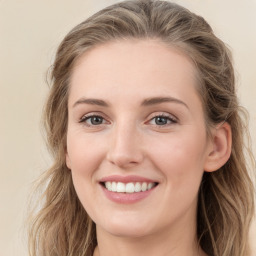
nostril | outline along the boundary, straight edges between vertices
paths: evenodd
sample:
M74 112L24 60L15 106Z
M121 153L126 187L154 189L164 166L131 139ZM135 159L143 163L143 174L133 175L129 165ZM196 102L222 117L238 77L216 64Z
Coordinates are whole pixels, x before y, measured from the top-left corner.
M134 142L136 138L133 138L124 134L118 134L113 140L113 144L111 144L108 150L107 156L106 157L108 161L117 166L127 168L138 164L142 162L144 157L142 149L140 148L140 144Z

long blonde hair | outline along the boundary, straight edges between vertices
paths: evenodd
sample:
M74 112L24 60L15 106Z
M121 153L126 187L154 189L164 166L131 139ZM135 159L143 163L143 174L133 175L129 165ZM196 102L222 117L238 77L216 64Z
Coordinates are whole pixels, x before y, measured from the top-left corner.
M199 243L203 250L210 256L249 256L248 236L250 223L254 212L254 192L245 157L245 149L244 136L247 129L244 120L244 113L238 103L235 88L234 72L230 52L223 42L215 36L209 24L201 17L178 5L165 1L143 0L122 2L103 9L74 28L64 39L58 48L51 75L52 84L44 114L44 121L48 142L48 146L54 158L54 165L41 177L40 184L46 187L41 199L43 205L32 219L29 235L30 255L47 256L63 255L74 256L91 256L97 243L95 226L80 203L73 186L70 170L66 167L65 159L67 124L68 117L67 104L69 92L69 80L76 61L87 49L110 41L133 38L141 39L156 38L171 46L177 47L189 56L193 61L197 69L200 79L198 91L204 106L206 127L223 122L228 122L232 129L232 152L230 158L226 164L216 172L204 174L198 197L197 234Z

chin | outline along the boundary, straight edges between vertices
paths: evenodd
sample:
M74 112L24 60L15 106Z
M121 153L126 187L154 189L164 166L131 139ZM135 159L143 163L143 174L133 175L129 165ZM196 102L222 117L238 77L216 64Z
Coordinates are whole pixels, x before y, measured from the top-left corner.
M120 227L120 226L118 227L114 227L109 230L109 234L110 233L115 236L127 238L138 238L143 237L149 235L149 232L143 228L139 228L132 226Z
M102 225L101 227L106 231L112 235L120 237L134 238L143 237L149 235L152 231L150 225L145 222L145 220L143 221L139 221L135 218L125 219L118 218L113 218L113 219L106 221L107 225Z

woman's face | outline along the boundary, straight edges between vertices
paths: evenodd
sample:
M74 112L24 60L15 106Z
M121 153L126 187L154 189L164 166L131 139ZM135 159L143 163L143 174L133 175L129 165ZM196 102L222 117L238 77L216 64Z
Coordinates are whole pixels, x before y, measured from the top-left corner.
M202 105L196 89L197 85L196 72L192 63L184 54L157 41L149 40L127 40L100 45L86 52L79 60L73 71L69 99L69 114L67 138L67 152L66 159L67 165L71 170L73 181L77 194L86 211L97 225L97 229L113 235L134 237L167 232L178 229L182 232L195 228L196 219L197 195L207 158L212 149L212 144L207 138Z

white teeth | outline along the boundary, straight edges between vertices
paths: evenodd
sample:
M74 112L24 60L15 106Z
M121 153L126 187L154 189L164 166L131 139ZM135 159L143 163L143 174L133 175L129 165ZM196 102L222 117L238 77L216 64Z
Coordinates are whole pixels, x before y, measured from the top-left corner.
M119 192L125 192L125 187L126 187L124 183L118 182L116 187L116 191Z
M132 183L127 183L125 187L126 194L127 193L133 193L135 189L134 186L134 184Z
M134 188L135 192L140 192L141 190L141 184L138 182L136 182L135 186L135 190Z
M117 186L116 182L112 182L111 190L114 192L118 191L117 190Z
M105 187L110 191L112 191L112 187L111 182L110 183L109 181L105 183Z
M142 188L141 189L142 191L146 191L147 189L147 183L145 182L142 183Z
M120 193L126 193L143 192L147 190L149 190L156 186L156 183L139 182L131 183L133 182L128 183L116 182L112 182L108 181L104 183L107 190Z
M153 187L153 183L149 183L147 186L147 188L148 190L152 188ZM112 189L113 189L113 188L112 187Z

